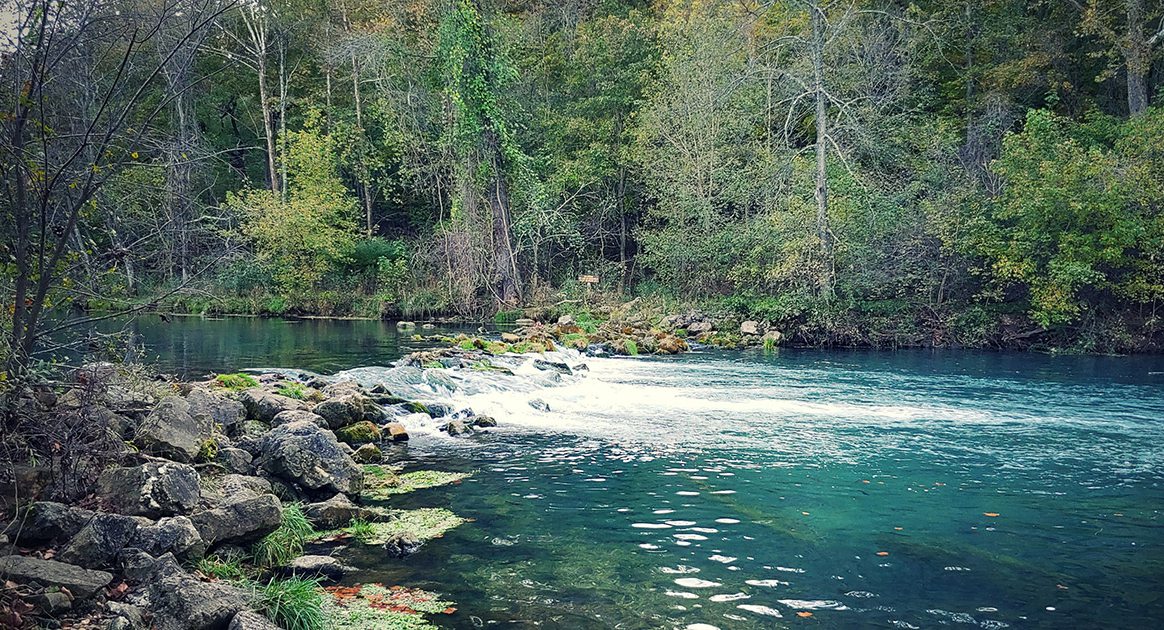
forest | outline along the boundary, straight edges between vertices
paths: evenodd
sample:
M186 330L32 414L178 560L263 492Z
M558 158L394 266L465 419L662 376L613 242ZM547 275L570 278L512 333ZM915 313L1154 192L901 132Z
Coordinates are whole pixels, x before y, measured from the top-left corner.
M1164 286L1164 6L1156 0L567 0L399 0L5 0L0 11L0 157L4 354L28 358L75 313L129 310L276 315L503 318L522 306L574 302L592 290L578 276L597 276L596 295L761 319L808 345L1032 347L1130 353L1160 348Z

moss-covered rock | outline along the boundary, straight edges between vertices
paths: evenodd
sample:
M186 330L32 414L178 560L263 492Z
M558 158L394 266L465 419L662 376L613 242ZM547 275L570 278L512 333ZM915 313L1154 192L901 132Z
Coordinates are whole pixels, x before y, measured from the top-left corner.
M364 420L336 430L335 432L336 436L339 440L349 444L362 444L379 441L382 435L381 429L375 424L369 421Z

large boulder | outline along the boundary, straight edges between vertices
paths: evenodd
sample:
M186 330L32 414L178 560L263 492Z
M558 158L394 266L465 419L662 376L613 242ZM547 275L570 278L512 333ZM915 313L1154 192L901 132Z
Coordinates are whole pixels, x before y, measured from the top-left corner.
M307 405L302 401L268 392L258 388L253 388L242 392L241 400L246 409L249 418L263 422L269 423L281 412L291 410L307 410Z
M674 335L668 334L663 336L658 340L657 351L666 354L678 354L688 350L688 345L686 341Z
M350 391L324 401L316 405L313 412L326 420L329 428L335 430L362 421L379 422L384 416L383 410L371 399L361 393Z
M190 519L204 542L209 546L225 543L238 543L247 542L260 538L279 527L282 521L282 506L278 498L272 493L233 501L221 506L195 513Z
M222 427L226 432L233 435L233 429L246 419L246 410L243 404L237 401L218 393L195 387L186 397L186 401L189 403L191 415L199 415L207 417L215 424Z
M695 322L687 326L687 332L691 335L696 335L713 331L715 328L714 324L709 321L704 320Z
M62 562L14 555L0 557L0 572L5 578L19 583L36 582L44 586L67 588L75 597L83 599L91 596L110 583L113 576L108 572L88 569Z
M168 462L150 462L134 467L108 469L98 479L98 492L114 510L122 514L144 516L155 518L188 512L197 505L200 497L199 475L190 465Z
M279 626L272 622L261 614L250 610L244 610L238 612L231 620L227 630L281 630Z
M323 428L328 428L329 424L327 420L321 416L313 412L304 410L286 410L275 415L271 422L272 427L299 421L309 421Z
M762 327L760 323L754 320L748 320L741 323L739 330L741 335L750 336L757 336L763 333Z
M328 530L341 528L349 524L352 520L360 517L363 512L361 508L355 504L345 495L341 493L337 493L328 500L305 505L303 511L308 520L317 530Z
M196 561L204 555L207 546L191 519L185 516L176 516L159 519L155 524L139 526L129 545L154 556L159 556L170 553L182 561Z
M132 603L143 605L153 613L153 626L159 630L220 630L227 627L231 620L239 611L247 609L245 593L240 589L222 582L205 582L184 571L174 556L168 553L155 561L142 582L142 589L131 594Z
M312 495L342 493L357 494L363 487L363 471L340 446L333 433L320 428L309 422L296 422L276 427L264 436L260 445L261 455L256 463L271 473L294 484Z
M96 512L54 502L36 502L31 505L5 529L4 533L14 542L24 545L33 545L46 543L56 540L64 540L74 537L94 516Z
M139 523L135 518L116 514L97 514L60 550L58 557L64 562L81 565L92 568L102 568L111 567L118 553L130 543L139 528Z
M191 405L184 399L177 396L170 396L161 400L139 426L135 442L148 452L181 462L194 461L213 432L214 424L208 415L191 415Z

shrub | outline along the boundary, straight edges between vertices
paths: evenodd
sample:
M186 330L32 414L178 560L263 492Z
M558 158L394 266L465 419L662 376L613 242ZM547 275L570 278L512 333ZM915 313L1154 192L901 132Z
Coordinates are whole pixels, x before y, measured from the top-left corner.
M625 343L625 349L628 355L635 356L639 355L639 349L637 343L633 340L627 340Z

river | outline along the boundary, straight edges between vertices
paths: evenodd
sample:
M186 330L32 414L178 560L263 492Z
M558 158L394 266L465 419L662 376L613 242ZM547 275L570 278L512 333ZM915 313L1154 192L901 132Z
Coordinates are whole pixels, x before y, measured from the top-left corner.
M1164 608L1164 357L1051 356L960 351L820 351L781 349L778 353L705 351L669 358L570 358L587 364L590 372L552 382L529 367L511 380L473 374L452 397L457 404L497 417L501 427L475 438L449 438L426 427L414 427L414 440L388 453L408 467L474 472L465 483L404 495L400 507L445 506L472 520L404 560L387 559L367 548L344 551L363 571L356 578L432 589L457 602L458 613L435 621L454 627L627 628L892 627L1158 628ZM261 367L290 367L375 378L376 368L425 345L381 322L179 319L169 323L144 317L131 325L144 342L147 357L183 375ZM528 405L535 397L549 404L548 413Z

